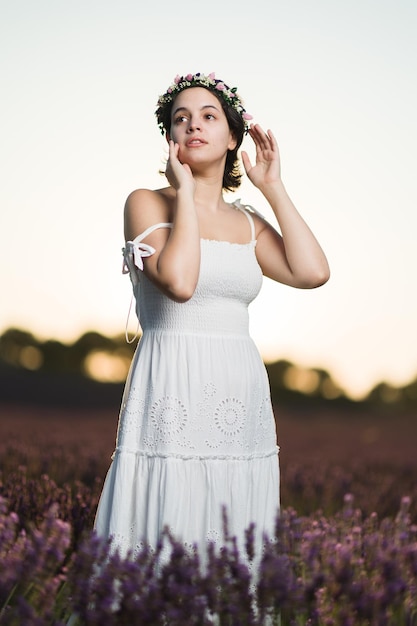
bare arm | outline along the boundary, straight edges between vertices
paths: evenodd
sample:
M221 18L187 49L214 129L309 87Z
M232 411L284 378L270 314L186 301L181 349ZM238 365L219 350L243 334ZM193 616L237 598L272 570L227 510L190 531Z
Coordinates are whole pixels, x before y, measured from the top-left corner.
M298 212L286 191L281 179L279 150L276 140L271 131L265 133L258 124L250 128L250 134L256 146L256 165L252 165L246 152L242 152L242 158L247 175L253 184L260 189L273 210L278 222L282 236L266 223L262 225L258 235L257 252L258 261L265 275L277 281L299 288L312 288L322 285L328 280L330 273L326 257L311 230Z
M150 234L145 242L154 247L156 252L144 260L144 272L166 295L176 301L181 302L188 300L193 294L197 284L200 267L200 242L198 221L194 204L194 181L189 167L180 163L177 157L178 147L170 142L169 160L167 166L167 178L176 191L176 196L173 201L173 211L170 210L168 199L158 192L146 190L137 190L128 197L125 208L125 239L132 239L151 225L160 222L172 221L173 225L172 229L159 229Z

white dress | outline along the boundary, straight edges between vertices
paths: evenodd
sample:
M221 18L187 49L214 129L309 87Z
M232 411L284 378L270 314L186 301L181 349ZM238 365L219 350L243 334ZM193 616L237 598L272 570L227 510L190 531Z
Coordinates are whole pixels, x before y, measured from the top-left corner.
M223 543L222 507L226 507L230 534L237 537L240 548L244 553L244 531L253 521L256 526L256 549L259 554L264 531L272 538L279 505L279 467L275 425L266 370L248 330L248 305L259 293L263 275L256 259L253 218L239 203L235 203L236 208L244 211L250 224L251 240L245 244L202 239L200 273L197 287L191 299L184 303L176 303L157 289L141 271L143 258L155 250L141 241L155 228L172 227L172 224L156 224L125 246L125 268L129 270L136 299L136 307L143 333L133 358L122 401L115 450L98 506L95 527L99 535L112 538L123 554L130 550L134 556L146 543L155 549L163 527L168 526L176 538L187 546L198 545L203 561L207 542Z

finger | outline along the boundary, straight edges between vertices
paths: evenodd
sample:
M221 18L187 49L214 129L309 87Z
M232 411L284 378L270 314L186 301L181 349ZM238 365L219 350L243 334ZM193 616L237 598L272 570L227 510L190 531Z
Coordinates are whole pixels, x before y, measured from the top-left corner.
M267 133L270 139L271 148L276 151L278 151L278 143L276 138L271 129L268 129Z
M268 136L259 124L255 124L251 130L251 136L259 150L267 150L271 148L270 140Z
M259 124L252 124L249 131L250 136L255 140L259 140L260 139L262 130Z
M254 128L251 128L249 132L250 136L254 143L256 148L257 152L261 150L262 150L262 145L261 140L259 136L259 132Z
M263 147L261 148L267 150L271 149L271 139L268 133L263 130L258 124L256 129L258 133L260 144Z
M175 153L174 151L175 147L175 144L173 140L171 139L170 138L169 145L169 157L171 160Z
M184 170L188 172L191 176L193 176L192 171L189 165L187 164L183 164L183 166Z
M178 156L179 152L179 144L176 143L172 140L170 140L170 145L169 156L172 162L177 161L179 160Z
M249 157L247 152L246 151L242 151L241 154L241 156L245 171L247 173L252 169L252 165Z

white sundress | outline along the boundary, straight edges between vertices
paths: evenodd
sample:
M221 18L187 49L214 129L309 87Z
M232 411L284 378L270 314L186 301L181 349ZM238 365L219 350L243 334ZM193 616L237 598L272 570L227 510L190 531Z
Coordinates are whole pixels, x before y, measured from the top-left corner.
M130 272L142 334L131 365L122 401L115 449L97 510L95 528L100 536L113 537L114 545L124 554L137 554L146 543L154 550L164 527L168 526L175 537L188 547L196 544L203 561L208 541L221 546L223 539L222 508L226 508L230 534L236 536L240 550L244 555L244 532L252 522L256 524L255 547L259 556L265 533L272 538L279 505L279 467L275 425L266 370L248 329L248 306L261 289L262 274L255 255L255 230L251 213L238 202L234 205L248 217L252 240L244 244L202 239L200 273L196 289L191 299L183 303L175 302L162 293L143 273L143 257L154 253L154 249L142 241L156 228L171 228L171 223L156 224L127 244L124 250L125 270Z

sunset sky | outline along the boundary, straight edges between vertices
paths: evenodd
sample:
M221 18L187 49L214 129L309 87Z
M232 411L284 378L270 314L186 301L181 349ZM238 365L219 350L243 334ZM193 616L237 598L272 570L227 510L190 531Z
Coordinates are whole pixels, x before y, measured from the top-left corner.
M0 269L1 284L0 333L11 326L29 330L39 337L71 341L88 329L111 335L123 332L130 299L130 279L121 275L122 213L126 195L137 187L161 188L166 181L158 172L166 156L166 146L153 117L157 96L165 91L177 73L212 72L237 88L254 120L275 132L280 146L284 182L297 207L313 229L328 256L333 276L327 285L315 291L299 291L266 281L260 297L251 307L251 333L266 360L286 358L302 365L327 368L347 392L358 397L382 380L403 385L417 375L417 122L417 5L415 1L354 0L346 2L298 0L227 3L216 0L206 3L162 1L145 5L137 0L106 1L12 0L3 3L0 25L1 102ZM273 222L273 215L260 194L246 179L238 193L227 196L253 205ZM253 157L250 137L243 144Z

